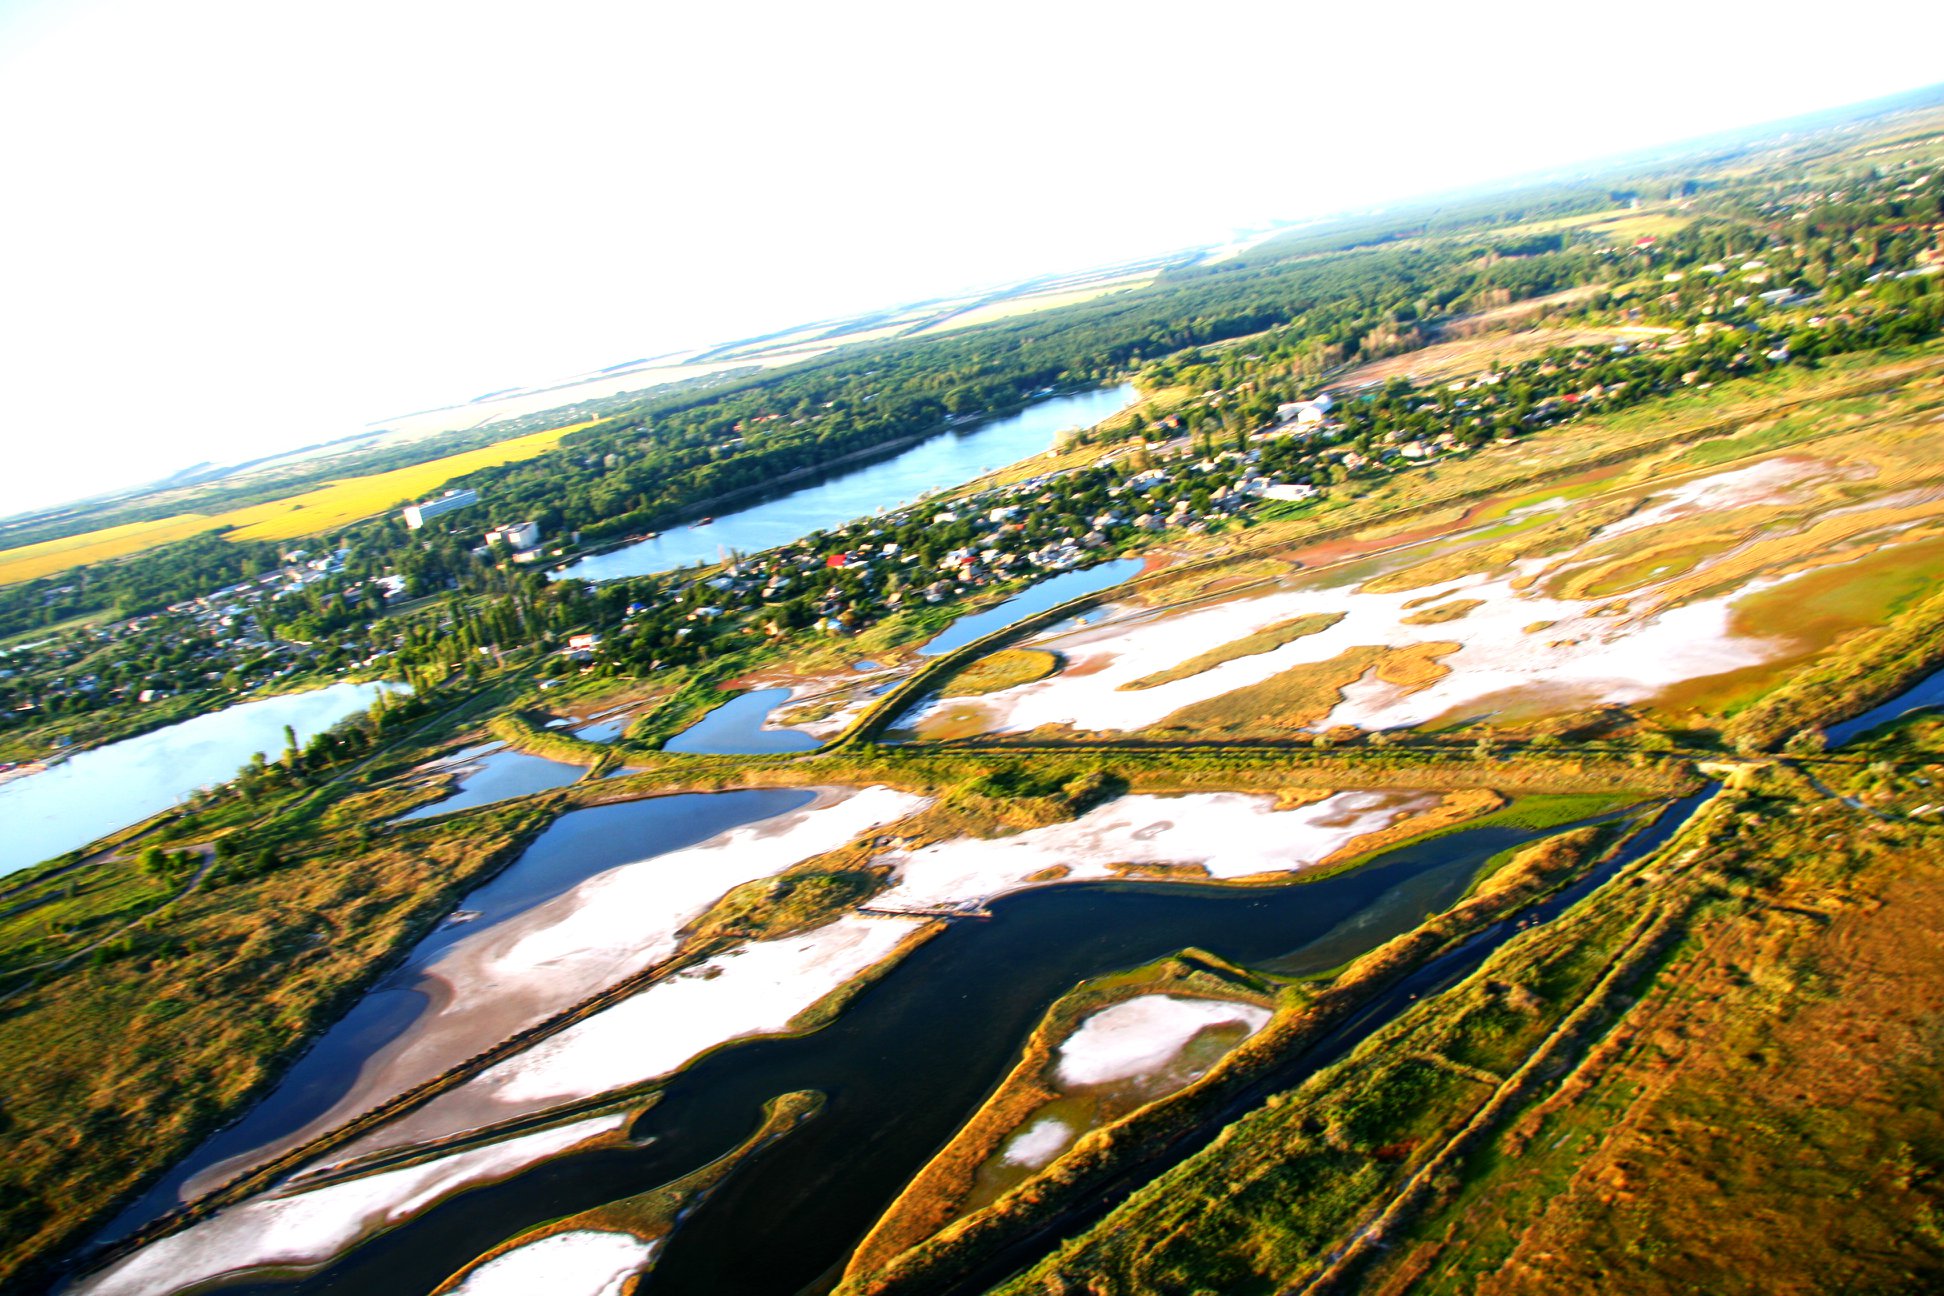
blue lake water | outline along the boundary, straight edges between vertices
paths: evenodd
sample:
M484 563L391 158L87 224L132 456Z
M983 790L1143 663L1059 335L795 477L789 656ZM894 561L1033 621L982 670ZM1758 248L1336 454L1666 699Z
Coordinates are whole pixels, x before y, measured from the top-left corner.
M945 654L1025 618L1077 597L1106 589L1131 577L1141 569L1144 560L1137 558L1123 558L1089 568L1066 572L1040 581L992 608L957 619L944 631L919 650L924 657Z
M621 737L636 717L630 712L592 722L572 730L575 737L591 742L610 743Z
M168 809L200 788L227 782L258 752L276 756L285 748L285 726L294 728L299 743L370 706L382 690L404 687L377 683L341 683L321 689L246 702L76 755L47 771L0 785L0 874L11 872L67 852Z
M818 747L822 740L797 730L765 728L764 723L771 711L788 699L791 689L781 687L748 691L711 710L705 717L664 744L665 751L701 754L772 754L807 751Z
M1120 386L1047 399L1014 414L936 436L889 458L814 482L775 499L721 516L708 525L673 528L659 537L575 562L557 574L595 581L651 574L721 559L729 551L754 553L794 541L814 531L830 529L885 508L912 501L928 490L954 487L996 468L1049 449L1058 431L1094 424L1132 405L1138 395L1132 386Z
M399 817L400 822L408 821L470 808L568 785L580 780L587 772L584 767L508 750L468 759L455 793Z

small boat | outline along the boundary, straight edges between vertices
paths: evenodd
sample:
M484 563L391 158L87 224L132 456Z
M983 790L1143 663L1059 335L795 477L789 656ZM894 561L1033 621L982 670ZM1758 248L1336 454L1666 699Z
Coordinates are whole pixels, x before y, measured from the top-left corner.
M696 527L701 527L710 525L714 520L712 516L704 516L692 525Z

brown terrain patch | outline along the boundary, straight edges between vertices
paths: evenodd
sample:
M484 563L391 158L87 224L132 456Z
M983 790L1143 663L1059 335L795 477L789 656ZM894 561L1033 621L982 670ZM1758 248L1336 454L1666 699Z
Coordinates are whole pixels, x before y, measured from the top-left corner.
M1833 813L1817 821L1854 843L1836 848L1862 884L1832 883L1828 866L1791 867L1805 855L1799 835L1784 862L1779 895L1734 919L1704 924L1700 946L1675 964L1614 1035L1503 1135L1483 1189L1424 1226L1370 1290L1541 1294L1602 1291L1635 1293L1935 1291L1944 1271L1944 1069L1937 1065L1944 1029L1944 844L1935 833L1885 829Z

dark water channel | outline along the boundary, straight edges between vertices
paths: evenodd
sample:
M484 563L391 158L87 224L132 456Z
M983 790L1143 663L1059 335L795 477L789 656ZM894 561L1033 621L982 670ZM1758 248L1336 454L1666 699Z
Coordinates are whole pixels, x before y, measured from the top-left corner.
M1243 964L1326 968L1411 928L1461 895L1484 860L1541 833L1491 826L1401 847L1350 873L1275 888L1113 883L1074 884L1023 893L994 902L991 919L955 923L859 996L833 1024L805 1038L756 1040L718 1052L675 1078L634 1132L647 1146L570 1154L510 1180L456 1196L300 1284L260 1284L229 1290L422 1296L493 1244L537 1223L664 1183L728 1151L757 1126L763 1101L790 1090L819 1089L830 1099L820 1116L754 1158L687 1220L643 1285L648 1293L790 1293L822 1287L887 1203L1003 1077L1049 1001L1082 979L1141 963L1193 944ZM1514 932L1508 923L1421 973L1455 980ZM1629 859L1662 841L1699 801L1691 797L1628 846ZM1346 1049L1408 1003L1374 1007L1340 1043ZM1596 883L1591 880L1554 904L1562 907Z
M455 911L475 916L464 922L443 924L424 937L397 967L301 1056L277 1087L235 1124L215 1134L104 1229L103 1237L118 1237L178 1204L183 1185L207 1169L285 1138L331 1110L348 1092L366 1063L411 1027L428 1005L426 969L456 943L474 938L604 872L706 840L719 833L803 807L815 794L799 788L665 796L574 811L552 823L510 867L460 900Z
M1939 671L1928 676L1901 694L1846 721L1832 725L1825 731L1829 748L1839 747L1855 738L1915 711L1944 706L1944 671Z

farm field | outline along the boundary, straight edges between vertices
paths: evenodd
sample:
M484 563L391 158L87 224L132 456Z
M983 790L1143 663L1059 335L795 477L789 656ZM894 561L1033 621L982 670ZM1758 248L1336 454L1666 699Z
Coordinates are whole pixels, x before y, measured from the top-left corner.
M943 333L1025 316L1090 301L1106 295L1146 286L1154 281L1154 274L1142 273L1102 281L1098 283L1044 293L1023 295L972 307L950 315L917 331L913 336Z
M530 458L554 447L564 436L589 424L580 423L534 434L420 464L371 475L342 479L285 499L209 515L192 514L117 527L0 552L0 585L33 579L89 563L120 557L217 528L230 527L229 538L237 540L284 540L320 535L430 494L446 482L473 471Z

